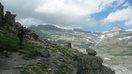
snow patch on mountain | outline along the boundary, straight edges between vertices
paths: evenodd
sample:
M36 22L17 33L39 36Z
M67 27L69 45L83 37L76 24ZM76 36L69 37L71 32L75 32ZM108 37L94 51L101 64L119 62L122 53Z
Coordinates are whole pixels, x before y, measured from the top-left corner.
M120 31L125 30L119 26L117 26L113 28L109 31L113 32L116 31Z
M121 40L127 40L132 38L132 36L128 36L129 37L119 38L117 39Z

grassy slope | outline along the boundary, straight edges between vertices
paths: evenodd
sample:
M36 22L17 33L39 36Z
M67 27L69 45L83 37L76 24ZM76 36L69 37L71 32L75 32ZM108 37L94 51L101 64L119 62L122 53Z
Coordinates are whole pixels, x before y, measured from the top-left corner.
M23 50L31 52L33 54L25 54L25 57L32 58L32 59L36 57L37 56L39 56L36 52L37 49L45 49L51 51L51 54L55 54L55 56L57 52L62 52L60 53L64 55L63 58L67 58L67 60L69 59L70 61L70 58L69 57L65 55L67 50L67 48L60 46L59 46L55 44L49 43L51 42L46 42L46 46L48 47L44 48L46 47L41 47L35 44L33 44L29 42L27 41L29 40L25 40L24 43L24 45L22 49L20 47L18 43L19 43L19 41L16 35L16 33L15 33L9 29L7 28L9 27L4 26L6 27L0 27L1 32L0 33L0 53L1 53L5 50L11 52L17 52L19 50ZM47 70L50 67L47 67L47 65L50 66L47 64L43 64L40 66L34 67L34 66L22 71L21 74L31 74L30 70L31 71L32 71L37 74L50 74L52 73ZM54 59L52 59L53 64L57 65L59 63L63 62L62 65L64 67L60 68L58 65L58 68L56 72L56 74L66 74L71 72L71 68L67 67L72 64L68 62L71 62L69 61L64 61L66 62L59 60L59 58L58 57L54 57ZM48 60L47 62L49 63Z
M0 36L0 49L3 50L14 51L18 51L20 49L18 37L15 35L17 34L11 31L7 28L1 28L2 32L3 31ZM23 51L24 50L31 50L36 48L34 47L38 47L26 41L24 41Z

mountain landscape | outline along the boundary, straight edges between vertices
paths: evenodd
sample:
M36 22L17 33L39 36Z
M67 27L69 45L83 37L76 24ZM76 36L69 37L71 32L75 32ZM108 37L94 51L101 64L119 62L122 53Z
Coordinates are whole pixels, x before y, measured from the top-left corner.
M65 29L52 25L41 25L35 26L33 25L27 28L23 27L21 23L17 22L16 21L15 19L16 15L11 13L12 12L8 11L4 14L4 7L0 2L0 74L132 74L132 30L130 29L124 29L120 26L116 26L109 30L104 32L96 32L88 31L76 28L72 29ZM18 36L19 30L22 26L24 32L25 32L23 44L21 45L19 44L21 41Z
M60 32L64 32L66 34L74 31L61 29L53 26L48 25L44 26L39 26L40 32L37 33L40 34L38 33L42 34L44 33L46 34L44 35L42 35L39 39L39 36L33 31L28 28L24 27L18 22L17 23L15 19L16 15L11 13L12 12L8 11L4 14L4 6L0 3L0 48L0 74L107 74L115 74L115 70L110 68L110 66L106 65L104 65L103 60L103 59L98 56L96 56L96 51L90 48L88 49L86 54L82 53L75 49L71 47L71 44L62 46L53 41L48 41L51 39L49 38L54 38L59 37L59 35L56 35L55 37L55 34L60 34L61 37ZM75 35L71 33L70 34L70 35L65 35L68 36L72 35L74 36L78 36L77 38L81 38L81 36L79 36L76 33ZM40 39L43 38L45 37L42 37L42 36L46 36L48 39ZM86 31L79 30L75 30L78 31L84 32ZM42 28L43 29L46 30L43 32ZM33 29L36 30L36 28ZM50 30L51 33L49 33ZM62 37L60 38L63 38L63 35ZM45 32L46 31L47 33L45 33Z

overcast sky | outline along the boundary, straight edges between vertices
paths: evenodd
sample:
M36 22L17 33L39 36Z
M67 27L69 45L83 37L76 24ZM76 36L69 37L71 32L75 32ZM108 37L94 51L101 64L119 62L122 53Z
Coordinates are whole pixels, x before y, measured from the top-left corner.
M16 20L20 22L22 25L26 26L44 24L51 24L59 26L65 28L81 28L86 30L97 31L104 31L109 29L117 25L127 29L130 28L131 30L132 26L132 0L0 0L5 7L5 11L9 10L10 11L13 13L17 14L17 16Z

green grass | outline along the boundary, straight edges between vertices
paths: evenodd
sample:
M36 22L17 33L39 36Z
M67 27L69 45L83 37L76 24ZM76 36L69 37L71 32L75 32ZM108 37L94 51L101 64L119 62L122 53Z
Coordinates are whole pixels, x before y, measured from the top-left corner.
M5 37L0 37L0 48L4 50L15 51L19 49L18 40L14 39L13 38L4 36Z
M24 50L30 52L30 54L25 54L24 58L25 57L29 58L33 58L39 55L37 53L36 50L40 48L42 48L34 44L32 44L25 39L24 40L23 44L25 45L21 46L20 47L18 38L15 33L9 32L5 32L0 34L3 34L1 35L0 36L0 52L3 52L4 50L12 52L16 52L20 50Z
M39 69L36 67L32 67L31 70L38 74L43 74L43 72Z
M37 67L32 67L31 70L37 74L52 74L50 72L46 72L41 70L41 68Z
M0 37L0 48L4 50L13 51L18 51L21 47L19 44L19 40L14 38L3 36L5 37ZM23 49L26 50L32 50L37 46L35 46L32 44L25 41L24 42Z
M25 71L23 71L19 74L31 74L29 72L24 70Z
M70 66L68 64L64 64L61 68L57 70L55 74L71 74L71 68L70 70L68 66Z
M0 49L11 51L18 51L22 46L23 50L32 50L36 48L37 48L39 47L35 45L28 42L24 39L24 40L23 44L25 45L21 46L19 45L19 41L17 35L14 33L10 32L9 32L2 33L2 36L0 36Z

